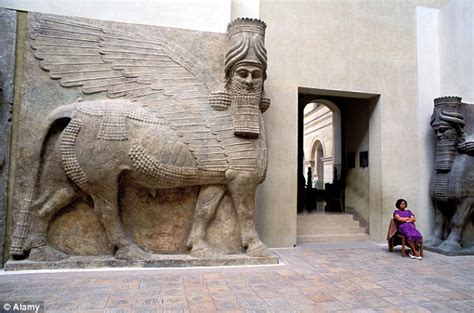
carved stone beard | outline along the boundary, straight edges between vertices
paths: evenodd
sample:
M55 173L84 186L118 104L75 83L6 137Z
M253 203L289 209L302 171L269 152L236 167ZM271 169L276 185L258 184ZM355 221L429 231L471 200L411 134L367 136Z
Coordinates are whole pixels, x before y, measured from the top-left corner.
M260 105L262 93L262 89L261 84L255 85L254 86L253 90L249 91L244 86L240 86L240 84L232 83L231 86L231 105L233 109L233 119L234 133L236 136L248 138L257 138L260 133L260 116L261 114Z
M457 145L459 138L455 130L453 129L445 132L445 133L441 138L437 140L436 150L435 169L438 171L442 171L446 172L451 170L452 165L456 156L457 150Z

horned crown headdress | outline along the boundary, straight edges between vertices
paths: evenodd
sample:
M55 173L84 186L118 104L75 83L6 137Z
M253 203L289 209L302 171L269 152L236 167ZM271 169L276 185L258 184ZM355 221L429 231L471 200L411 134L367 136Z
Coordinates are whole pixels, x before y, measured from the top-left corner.
M267 56L267 52L264 45L266 25L262 20L247 18L239 18L228 24L228 34L230 41L230 47L226 53L224 63L225 67L226 89L228 88L228 84L232 75L232 71L240 64L246 63L261 67L263 74L263 79L266 80ZM228 90L211 92L209 99L210 105L216 110L224 110L230 106L231 98ZM264 112L270 107L270 99L262 95L260 106L261 111Z
M230 47L225 57L225 70L226 78L229 78L233 69L238 65L242 63L249 63L260 66L264 73L262 78L266 79L267 58L267 52L264 46L266 25L262 20L247 18L239 18L229 23L227 31L230 41Z
M434 99L434 111L430 123L432 127L435 127L444 124L454 124L462 128L465 124L463 115L460 113L461 105L462 105L460 97L442 97Z

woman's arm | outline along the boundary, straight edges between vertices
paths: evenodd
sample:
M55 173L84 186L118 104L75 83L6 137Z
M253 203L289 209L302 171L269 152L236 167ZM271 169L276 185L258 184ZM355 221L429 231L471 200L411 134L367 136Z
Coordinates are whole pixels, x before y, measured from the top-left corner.
M399 222L406 222L411 218L409 217L401 217L397 214L394 215L395 220L397 220Z
M413 215L411 215L406 222L414 223L416 220L415 216Z

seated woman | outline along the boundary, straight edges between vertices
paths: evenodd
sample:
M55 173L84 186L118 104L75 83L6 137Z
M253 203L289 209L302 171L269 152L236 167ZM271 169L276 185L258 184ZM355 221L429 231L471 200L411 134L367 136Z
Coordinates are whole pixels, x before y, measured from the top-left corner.
M419 243L421 243L423 237L419 231L415 228L415 224L416 219L414 215L411 211L406 209L407 207L407 201L403 199L396 200L397 211L396 209L393 214L395 219L397 223L399 233L405 236L411 249L409 257L413 259L417 259L421 260L420 252L417 248Z

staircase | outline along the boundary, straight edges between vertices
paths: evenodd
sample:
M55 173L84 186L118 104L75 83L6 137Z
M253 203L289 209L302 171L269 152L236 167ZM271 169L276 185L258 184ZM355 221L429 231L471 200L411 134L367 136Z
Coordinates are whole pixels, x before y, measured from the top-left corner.
M297 215L297 243L322 242L364 241L370 239L365 228L359 226L359 222L353 219L353 215L345 213L305 213Z

